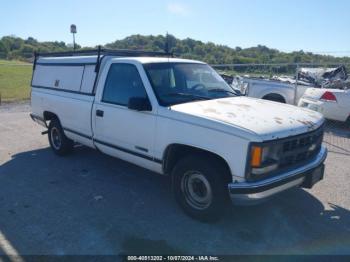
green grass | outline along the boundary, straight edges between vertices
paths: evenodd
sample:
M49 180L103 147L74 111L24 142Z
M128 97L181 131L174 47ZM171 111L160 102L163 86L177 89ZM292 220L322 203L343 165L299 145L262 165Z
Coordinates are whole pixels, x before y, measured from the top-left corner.
M0 60L0 87L1 101L11 101L29 99L30 95L30 83L32 72L32 68L31 64L19 61L14 61Z

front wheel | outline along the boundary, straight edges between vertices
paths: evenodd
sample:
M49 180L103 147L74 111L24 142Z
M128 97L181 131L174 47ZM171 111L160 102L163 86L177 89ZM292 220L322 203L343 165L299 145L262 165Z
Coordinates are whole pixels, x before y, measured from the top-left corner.
M62 156L67 154L72 151L73 145L73 141L66 137L58 119L54 119L50 121L50 122L48 130L48 139L51 147L54 152L58 155Z
M173 180L173 188L176 200L188 215L203 222L214 222L221 218L229 202L228 188L222 176L224 171L215 160L204 156L189 156L179 160L172 172Z

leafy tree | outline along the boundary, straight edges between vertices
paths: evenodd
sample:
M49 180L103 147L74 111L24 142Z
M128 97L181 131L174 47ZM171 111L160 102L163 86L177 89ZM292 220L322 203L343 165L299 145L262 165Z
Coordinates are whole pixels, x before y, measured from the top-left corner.
M103 47L117 49L139 49L155 51L163 51L168 44L169 48L176 56L191 59L202 60L211 64L239 64L282 63L332 63L337 64L350 63L350 57L335 57L327 55L321 55L308 52L300 51L288 53L269 48L263 45L249 48L243 48L239 47L233 48L223 45L218 45L211 42L206 43L189 38L181 40L171 35L166 36L160 35L152 36L154 35L147 36L136 34L107 44ZM47 52L56 51L68 51L73 49L72 45L61 41L47 42L40 42L30 36L25 40L15 36L5 36L0 39L0 58L25 60L32 59L32 55L34 51ZM272 68L259 69L256 67L247 68L239 67L234 68L235 71L244 72L251 70L265 73L270 71L283 73L288 72L292 72L294 68L287 66L270 67ZM92 47L83 47L76 45L78 49L88 49Z

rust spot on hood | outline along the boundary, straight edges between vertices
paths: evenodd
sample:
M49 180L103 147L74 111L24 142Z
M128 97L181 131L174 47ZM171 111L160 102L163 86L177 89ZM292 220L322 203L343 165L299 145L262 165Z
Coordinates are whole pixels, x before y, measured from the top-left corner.
M242 108L246 109L250 109L251 107L251 105L243 104L235 104L233 103L232 105Z
M306 126L310 129L314 129L313 128L316 124L314 122L306 120L297 120L297 122L301 123Z
M206 108L204 109L203 110L204 114L205 113L220 114L222 114L215 109L213 108Z
M279 124L280 124L284 123L282 121L283 119L279 117L274 117L275 122Z
M230 105L233 103L231 101L223 100L217 100L217 104L218 103L225 105Z
M232 112L228 112L227 115L228 117L233 118L237 116L236 114Z

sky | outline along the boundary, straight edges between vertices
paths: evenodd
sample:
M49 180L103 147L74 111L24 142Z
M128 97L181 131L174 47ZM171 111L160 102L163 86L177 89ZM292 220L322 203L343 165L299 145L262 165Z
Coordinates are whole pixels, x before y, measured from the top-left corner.
M145 1L127 0L27 0L2 0L0 7L0 37L7 35L14 35L24 38L31 36L40 41L62 41L72 43L72 36L69 29L71 24L76 24L78 32L76 36L77 43L84 46L92 46L109 43L133 34L154 35L169 33L180 39L189 37L198 40L234 47L238 46L244 48L260 44L287 52L301 50L340 56L350 56L350 0L197 0L149 0Z

